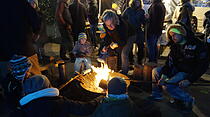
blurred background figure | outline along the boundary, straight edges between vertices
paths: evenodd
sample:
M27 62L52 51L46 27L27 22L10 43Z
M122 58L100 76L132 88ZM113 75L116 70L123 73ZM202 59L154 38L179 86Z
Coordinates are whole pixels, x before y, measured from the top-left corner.
M149 61L149 62L153 62L157 63L157 57L158 53L157 44L158 40L162 33L164 20L166 11L164 4L163 5L162 0L152 0L152 3L148 11L148 16L149 14L148 20L149 24L148 22L148 27L147 36L148 34L147 42Z
M56 19L61 36L61 40L60 53L60 57L64 60L69 60L70 58L69 56L71 51L72 51L74 44L73 38L72 35L72 19L71 12L70 14L68 7L69 9L69 4L70 0L57 0L57 5L56 12L55 16L56 14Z
M99 12L98 8L98 4L97 0L88 0L88 18L90 25L90 34L91 42L94 47L96 47L97 41L96 43L97 39L96 32L98 24L98 12L99 14L98 10Z
M143 2L140 0L130 0L129 5L129 6L124 12L122 15L122 17L128 21L131 25L133 25L134 28L135 26L136 34L136 39L135 43L136 43L138 47L138 51L137 56L138 56L137 63L140 64L142 63L142 59L144 58L144 33L143 29L145 22L145 12L142 8L143 6Z
M191 22L193 13L195 9L196 8L192 5L191 0L181 0L181 7L179 12L180 12L179 16L177 21L180 22L181 22L186 25L187 29L191 31L193 31Z
M71 14L73 23L72 26L72 30L74 43L76 42L78 37L79 33L84 32L85 32L86 23L87 19L87 10L84 4L79 1L81 0L73 0L73 3L70 4L69 9L69 10Z

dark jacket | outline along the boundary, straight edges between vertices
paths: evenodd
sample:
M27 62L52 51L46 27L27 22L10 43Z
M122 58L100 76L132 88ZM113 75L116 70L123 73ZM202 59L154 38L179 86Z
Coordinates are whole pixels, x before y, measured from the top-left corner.
M102 97L99 97L89 102L85 102L73 101L61 96L58 96L59 94L58 90L55 88L47 88L49 89L45 89L32 93L33 96L30 95L32 94L27 95L20 100L20 102L22 109L22 116L20 112L20 117L68 117L70 113L71 114L85 116L83 115L88 115L94 112L94 111ZM46 92L50 90L52 90L48 93ZM39 98L34 98L34 97L38 97ZM55 94L53 97L53 93Z
M180 9L180 14L178 18L178 22L182 22L187 26L189 30L193 30L192 29L191 21L193 12L195 10L194 6L192 6L190 2L185 2L187 3L183 3Z
M109 30L105 25L104 23L104 27L106 31L105 41L104 45L107 46L113 42L118 44L120 48L121 47L124 47L126 44L126 40L127 42L128 38L134 35L135 35L136 32L134 27L125 20L119 17L120 22L119 25L118 24L114 30Z
M89 4L88 13L88 17L90 24L95 25L99 24L98 23L98 5L96 0L91 0Z
M187 39L187 42L183 45L176 44L172 42L170 46L171 51L170 52L168 58L164 67L163 68L162 73L168 75L166 74L173 72L170 70L175 69L179 72L184 72L188 74L187 78L190 82L194 82L204 74L208 68L209 64L208 57L207 48L206 50L206 45L202 42L194 37L195 38ZM170 77L172 76L167 76Z
M145 11L142 9L137 9L129 7L130 8L128 8L124 11L123 16L124 19L128 20L128 22L134 26L136 30L138 30L142 31L142 30L141 26L144 25L145 21Z
M85 28L86 24L85 23L87 19L87 11L85 7L82 3L77 1L78 0L76 0L71 4L70 4L69 8L72 18L73 23L72 28L73 34L74 32L77 36L80 32L85 32Z
M123 100L111 101L103 100L103 101L96 110L91 117L141 117L142 113L134 103L130 99L127 99Z
M166 10L164 4L161 2L155 2L153 3L152 3L148 11L149 15L148 33L148 35L154 34L156 35L160 35L162 34L163 26L165 15Z
M0 32L1 37L0 40L1 43L0 48L0 61L8 61L11 57L11 56L15 54L19 54L27 56L32 56L35 52L33 45L32 33L36 33L35 34L39 33L41 22L39 17L38 16L36 11L30 5L26 0L11 0L7 1L2 1L0 8L1 17L0 22L0 27L1 25Z

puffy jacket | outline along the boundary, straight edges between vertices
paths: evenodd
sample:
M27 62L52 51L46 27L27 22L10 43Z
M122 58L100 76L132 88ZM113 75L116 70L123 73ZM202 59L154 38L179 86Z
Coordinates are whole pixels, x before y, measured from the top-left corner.
M100 105L99 106L96 110L91 117L143 117L139 115L143 114L140 112L142 111L138 111L138 109L136 105L129 99L124 99L126 100L110 101L103 100L103 103Z
M171 70L175 68L178 72L184 72L188 74L187 79L191 82L193 82L197 80L201 75L205 73L208 68L209 65L207 48L205 44L197 38L193 37L190 38L186 37L187 42L183 45L176 44L172 42L171 41L170 48L171 50L169 54L168 58L164 67L163 68L162 73L165 74L172 72ZM170 40L170 38L172 37L168 36ZM173 27L176 27L174 24ZM169 35L168 33L167 31L167 35ZM172 28L172 25L171 26ZM170 30L170 27L169 28Z
M183 3L180 9L180 14L178 18L179 23L180 22L184 22L183 23L187 25L185 26L187 26L189 30L193 30L192 29L191 21L193 12L195 10L194 6L192 6L190 2L185 2L187 3Z
M62 96L57 96L59 95L59 91L55 88L47 88L27 95L20 100L20 104L22 109L22 113L19 112L19 117L67 117L71 114L84 116L93 113L99 102L102 98L103 97L99 97L89 102L82 102L70 100ZM18 117L17 115L16 113L16 117Z

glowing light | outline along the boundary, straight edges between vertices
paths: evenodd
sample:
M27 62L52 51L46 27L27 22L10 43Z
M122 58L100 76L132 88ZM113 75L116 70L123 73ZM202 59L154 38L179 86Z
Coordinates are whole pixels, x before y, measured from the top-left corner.
M102 79L108 81L111 79L111 78L109 74L115 71L112 71L114 70L109 69L107 64L101 64L101 67L97 67L91 66L93 71L96 73L95 78L96 78L95 81L95 86L99 86L99 84Z

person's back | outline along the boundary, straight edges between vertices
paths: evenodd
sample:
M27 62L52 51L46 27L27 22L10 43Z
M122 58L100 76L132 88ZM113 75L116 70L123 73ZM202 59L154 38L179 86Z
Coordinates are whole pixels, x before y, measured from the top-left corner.
M91 117L143 117L140 115L143 115L142 111L137 107L129 97L127 93L127 85L124 79L117 77L115 77L111 79L108 84L108 94L106 98L104 98L104 99L98 107Z
M136 115L138 115L137 111L137 107L130 99L126 99L126 100L113 101L109 100L111 101L104 100L102 104L98 107L96 111L98 112L96 113L91 117L139 117Z

